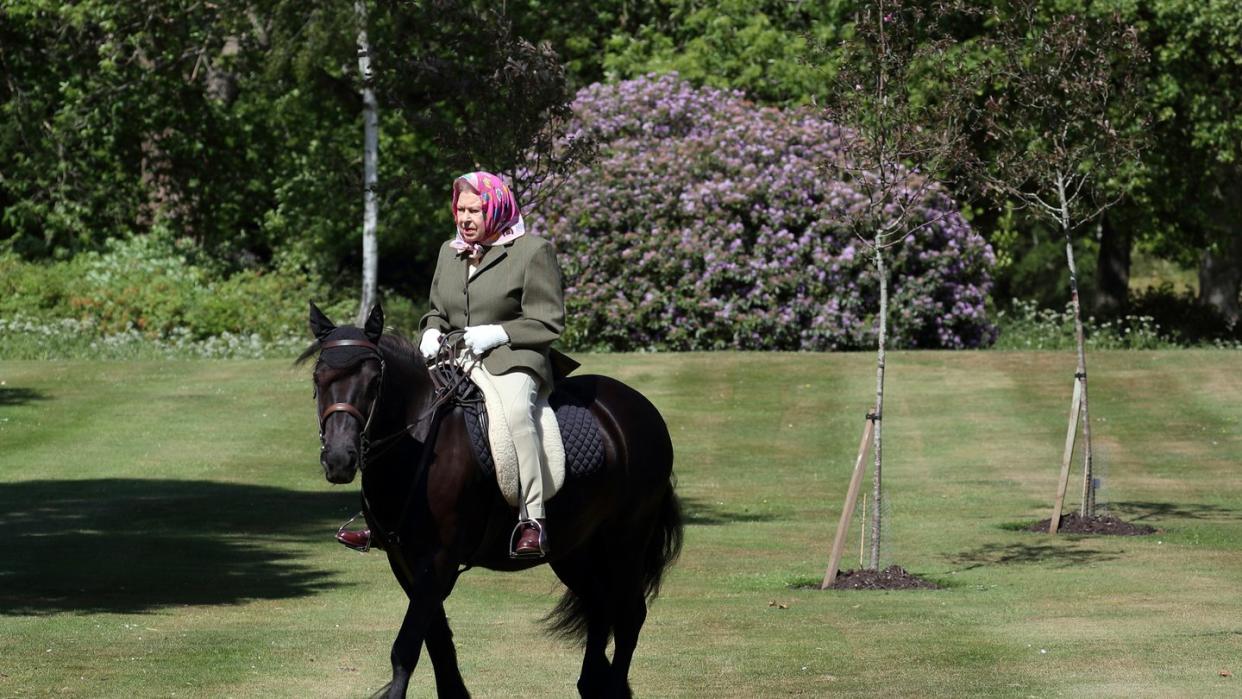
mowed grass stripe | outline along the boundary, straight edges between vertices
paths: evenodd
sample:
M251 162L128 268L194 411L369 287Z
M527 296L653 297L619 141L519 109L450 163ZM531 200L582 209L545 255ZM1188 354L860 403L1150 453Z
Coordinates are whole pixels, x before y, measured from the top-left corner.
M298 456L314 455L314 446L299 438L307 428L314 429L313 407L307 397L304 409L293 412L287 407L295 393L310 394L309 382L301 372L295 373L286 362L250 363L134 363L101 362L90 364L48 363L55 390L46 392L38 380L30 387L46 396L26 404L8 408L14 415L2 428L6 447L24 450L24 477L88 477L122 472L132 475L185 477L251 477L247 470L288 465L291 446ZM264 366L269 375L261 379L255 375L255 366ZM238 384L253 390L237 391ZM22 382L21 373L12 380Z
M1242 605L1235 582L1242 576L1242 485L1232 467L1242 459L1236 398L1242 361L1231 352L1092 353L1092 414L1107 502L1115 510L1162 528L1155 537L1121 540L1020 534L1001 525L1048 516L1060 456L1074 366L1072 353L890 353L886 422L886 552L884 558L947 584L945 591L904 593L823 593L790 585L819 580L874 386L874 357L868 354L584 355L584 371L615 375L642 390L665 413L677 451L677 472L687 511L687 546L650 615L631 677L641 696L1235 696L1237 687L1217 670L1242 671ZM380 556L350 554L331 543L331 530L356 504L356 486L330 489L319 474L307 369L291 370L286 362L174 362L166 363L1 363L2 388L35 389L43 400L0 400L0 522L9 531L33 532L32 544L0 553L0 695L133 696L364 696L387 680L387 651L405 605ZM470 571L448 602L465 676L477 696L563 696L571 693L581 655L538 631L536 623L560 594L549 570L516 575ZM417 672L412 696L433 694L430 667ZM855 523L845 565L856 564L858 527ZM514 669L519 654L532 674Z

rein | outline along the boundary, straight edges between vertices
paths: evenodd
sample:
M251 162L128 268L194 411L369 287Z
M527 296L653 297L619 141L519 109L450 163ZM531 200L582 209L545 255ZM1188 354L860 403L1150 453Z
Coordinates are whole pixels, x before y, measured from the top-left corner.
M386 367L386 363L378 346L367 340L349 339L333 340L322 343L321 351L339 347L360 347L368 350L380 364L379 387L368 411L364 413L353 404L342 402L330 404L319 417L319 434L322 446L326 421L332 414L343 412L354 417L363 425L360 435L361 447L359 470L365 469L368 456L378 457L387 452L403 435L412 434L412 429L430 419L434 420L435 413L456 396L465 396L467 391L463 390L471 385L466 371L459 368L456 345L464 331L454 331L442 337L440 350L436 358L436 366L428 368L434 388L435 400L415 421L390 434L375 440L370 438L370 427L381 395Z
M433 365L428 369L433 385L434 398L431 404L418 418L415 424L426 424L427 434L416 470L416 480L425 473L433 450L433 441L438 432L439 421L443 416L443 408L451 404L464 404L461 396L465 396L473 385L466 370L460 365L457 345L465 331L453 331L443 336ZM379 523L377 515L371 521L387 545L400 546L399 533L407 519L416 489L411 486L395 526L388 531ZM373 511L363 490L365 508Z
M460 405L483 402L481 395L476 399L471 396L472 383L469 376L473 363L468 368L464 367L458 349L459 340L466 334L461 330L455 330L444 335L441 339L440 347L432 365L427 368L434 388L435 400L420 419L432 414L450 402ZM477 357L473 362L478 363Z
M369 430L380 396L379 389L366 414L351 404L342 402L329 405L319 417L321 445L324 439L324 425L328 417L337 412L347 413L362 423L360 442L359 471L364 471L368 457L378 458L388 451L402 436L409 435L416 439L417 428L425 425L427 434L419 461L416 467L416 478L425 472L432 451L430 439L437 431L439 421L446 406L482 403L483 399L469 379L469 369L463 367L457 347L465 331L457 330L444 334L433 365L427 368L433 387L433 400L414 422L385 437L372 441L369 436ZM394 527L386 529L373 514L371 522L387 546L400 547L399 533L408 517L415 491L411 488ZM380 363L379 383L382 390L386 364L379 347L366 340L343 339L324 342L321 346L321 351L338 347L361 347L370 351ZM366 510L374 511L366 497L365 488L362 494Z

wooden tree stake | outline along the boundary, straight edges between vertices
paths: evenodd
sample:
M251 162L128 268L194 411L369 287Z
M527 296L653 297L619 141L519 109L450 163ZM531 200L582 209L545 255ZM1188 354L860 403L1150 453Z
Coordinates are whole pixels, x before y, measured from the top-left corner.
M872 414L868 413L866 424L859 448L853 472L834 538L827 569L820 589L826 589L830 587L836 578L849 526L866 466L865 459L874 426Z
M1058 530L1068 483L1070 469L1080 416L1082 397L1082 381L1076 377L1074 384L1069 420L1058 485L1057 493L1049 527L1049 534L1056 534Z

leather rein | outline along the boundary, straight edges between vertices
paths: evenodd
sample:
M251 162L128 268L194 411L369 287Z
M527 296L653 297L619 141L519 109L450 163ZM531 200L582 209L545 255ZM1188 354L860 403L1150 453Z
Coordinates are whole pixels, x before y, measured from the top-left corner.
M408 434L417 439L418 427L424 426L427 432L431 431L439 410L448 403L455 401L461 402L467 388L471 387L468 370L463 370L458 361L457 345L465 331L452 331L442 336L439 351L429 371L434 390L432 403L414 422L389 435L374 441L370 439L370 427L381 395L386 367L386 363L378 345L367 340L355 339L332 340L321 343L321 352L338 347L360 347L369 351L380 364L379 386L367 412L363 412L352 403L340 402L329 404L318 417L321 448L326 448L324 442L324 427L328 418L335 413L343 412L355 418L362 426L360 437L359 471L365 470L368 456L378 457L388 450L402 436ZM420 442L427 437L424 433Z
M420 441L424 441L435 431L442 408L451 403L472 402L467 398L463 400L472 384L469 378L469 371L461 366L458 360L457 345L465 331L453 331L442 336L440 347L429 373L434 389L434 400L415 422L373 443L368 437L370 425L380 396L378 389L369 411L365 414L352 404L342 402L329 405L319 416L321 447L324 441L323 427L327 418L340 411L355 417L362 425L359 465L359 471L364 471L368 455L379 456L401 437L408 434L417 440L419 428L427 430ZM414 494L412 488L405 501L395 526L385 527L374 516L371 521L385 545L395 550L401 547L400 534L410 509ZM380 350L375 344L365 340L334 340L321 343L321 351L337 347L360 347L370 350L380 362L380 386L382 386L386 364ZM397 556L398 562L412 584L415 579L403 556ZM426 467L432 450L424 447L418 466L420 472ZM362 494L365 507L373 512L364 490Z

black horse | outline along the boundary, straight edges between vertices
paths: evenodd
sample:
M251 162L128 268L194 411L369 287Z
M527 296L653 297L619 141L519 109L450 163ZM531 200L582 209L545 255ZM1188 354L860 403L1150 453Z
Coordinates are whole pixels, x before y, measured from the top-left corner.
M436 397L430 372L413 345L402 337L382 334L383 312L377 305L362 328L335 325L312 304L308 323L317 340L301 358L318 355L313 378L320 417L323 469L330 483L349 483L361 470L364 512L372 533L384 546L393 572L410 601L391 653L393 678L383 691L389 697L404 697L424 642L432 662L439 696L467 696L443 604L464 568L479 566L502 571L522 570L547 561L568 589L545 620L553 632L586 645L577 688L582 696L629 696L628 671L650 600L657 594L663 574L681 550L682 510L671 479L673 454L668 430L659 412L644 396L620 382L599 375L563 379L556 391L567 391L597 419L604 442L604 466L579 479L569 478L547 505L550 555L544 560L510 559L509 541L518 513L504 501L493 476L485 473L469 441L462 407L449 404L435 410ZM615 643L611 662L605 653L610 636Z

